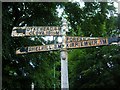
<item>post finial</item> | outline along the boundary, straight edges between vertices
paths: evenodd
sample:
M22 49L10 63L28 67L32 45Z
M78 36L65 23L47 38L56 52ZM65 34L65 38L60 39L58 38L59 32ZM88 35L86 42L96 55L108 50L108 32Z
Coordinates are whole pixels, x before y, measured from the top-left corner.
M62 18L62 24L63 30L64 28L66 32L69 32L68 27L67 20L64 18Z

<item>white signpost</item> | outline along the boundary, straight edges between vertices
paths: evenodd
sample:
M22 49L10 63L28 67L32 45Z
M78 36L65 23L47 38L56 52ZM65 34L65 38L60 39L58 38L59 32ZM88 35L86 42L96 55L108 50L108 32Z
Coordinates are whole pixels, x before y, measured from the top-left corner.
M12 37L16 37L31 36L38 36L36 35L43 36L62 36L62 43L58 44L43 45L39 46L33 46L23 47L16 50L16 54L22 54L36 52L48 51L55 50L60 50L61 52L60 51L61 65L61 89L69 89L68 74L68 56L67 49L76 48L80 48L96 46L110 45L113 42L119 42L120 40L119 36L118 38L110 38L94 37L88 37L66 36L66 32L68 31L67 25L67 21L65 20L63 20L63 22L62 27L50 26L46 26L42 27L44 26L36 27L14 27L11 35Z

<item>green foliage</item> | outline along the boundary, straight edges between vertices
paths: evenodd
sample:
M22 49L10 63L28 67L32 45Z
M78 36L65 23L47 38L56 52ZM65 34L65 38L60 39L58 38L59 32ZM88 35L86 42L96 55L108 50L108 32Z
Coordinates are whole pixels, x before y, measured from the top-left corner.
M3 77L2 81L3 85L3 89L13 90L13 88L20 90L27 89L31 89L31 83L34 82L36 90L42 88L60 88L60 76L61 78L60 69L60 57L59 52L55 51L35 53L20 55L15 55L16 48L27 46L42 45L42 42L47 43L40 37L31 37L35 39L34 41L29 37L25 37L15 38L11 37L12 28L15 26L26 26L24 25L31 26L60 26L61 22L61 18L58 17L56 10L57 6L61 6L61 8L64 8L64 12L63 16L66 15L66 18L69 22L69 26L71 27L70 32L68 35L73 36L83 36L87 37L91 36L95 37L107 37L119 34L118 30L120 25L119 24L119 18L112 16L108 17L110 10L115 11L115 9L112 4L106 2L102 3L94 2L91 3L85 2L85 6L81 8L79 3L48 3L36 2L32 3L28 2L20 2L12 3L3 2L2 5L2 44L2 71ZM93 47L78 49L72 49L68 51L69 55L68 59L70 88L79 88L77 89L86 88L120 88L120 78L119 80L120 74L120 46L104 46L102 47ZM53 42L48 42L51 43Z
M120 67L119 60L120 47L118 46L105 46L103 47L94 47L82 49L78 49L72 50L69 52L69 72L70 88L79 88L77 89L86 88L120 88L119 85L120 83L118 78L120 74L119 71ZM65 7L66 14L68 15L68 19L72 28L73 33L71 33L71 35L82 36L88 36L105 37L109 37L114 35L118 35L117 30L116 19L117 18L112 16L110 17L107 16L107 15L111 9L112 10L114 11L114 7L110 4L109 6L108 3L87 3L86 1L85 6L86 7L80 8L77 4L73 3L71 6L71 4L67 4ZM79 12L71 13L73 12L79 8L82 12L83 13L77 13ZM69 5L69 9L68 7L67 5ZM77 17L74 15L78 15Z
M2 82L3 84L3 89L11 89L13 88L22 90L26 88L29 89L31 88L31 85L33 81L35 84L35 88L53 88L54 83L56 83L56 87L59 88L60 86L59 75L61 74L57 70L54 72L54 65L56 65L56 67L60 67L55 64L59 62L58 52L54 53L54 52L31 53L32 54L17 55L15 54L16 48L27 46L43 45L42 44L42 42L47 43L40 37L32 37L36 39L34 40L30 39L32 38L26 37L21 37L17 38L11 37L12 28L16 26L25 26L27 23L27 26L48 26L46 25L58 26L60 22L58 22L59 18L57 17L56 6L58 4L54 3L40 3L20 2L10 3L4 2L2 8L3 9L2 16L2 25L3 29L2 36L3 41L2 50L2 56L3 62L2 60L3 66L2 64L3 78ZM53 77L54 73L55 73L56 73L56 77Z

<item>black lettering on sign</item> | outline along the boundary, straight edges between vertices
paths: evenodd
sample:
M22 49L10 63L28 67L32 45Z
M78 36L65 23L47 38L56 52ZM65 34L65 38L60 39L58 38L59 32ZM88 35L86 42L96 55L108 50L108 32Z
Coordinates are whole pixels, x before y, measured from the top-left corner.
M75 37L73 37L72 40L72 42L75 42Z
M35 47L36 51L38 51L38 46Z
M79 38L77 37L76 36L76 41L79 42Z
M33 51L36 51L36 47L33 47Z
M31 26L30 30L29 35L33 35L33 31Z
M44 31L46 29L44 28L46 27L42 26L40 27L39 27L41 31Z
M62 45L60 44L58 44L58 48L62 48Z
M34 47L28 47L28 52L32 52L36 50L35 49Z
M97 45L97 40L94 40L94 45Z
M84 46L82 41L81 43L80 41L80 46Z
M49 50L51 49L49 45L48 45L46 49Z
M82 37L80 37L79 40L82 41Z
M29 35L32 35L32 28L30 26L28 30L30 30L29 33Z
M40 34L38 35L42 35L44 32L44 31L42 31L38 33Z
M20 52L28 52L28 48L26 47L21 47L20 50Z
M59 35L60 34L59 31L56 31L56 35Z
M72 41L72 47L76 46L75 45L74 41L73 43Z
M78 47L78 42L75 42L75 47Z
M107 44L107 43L106 39L103 39L103 44Z
M44 27L40 27L41 32L43 29L44 31Z
M46 50L45 49L44 45L43 47L42 45L42 51Z
M72 42L72 37L70 37L70 42Z
M79 42L80 41L78 36L77 38L77 42Z
M39 28L37 28L36 33L37 36L38 34Z
M38 27L36 27L35 35L37 35L38 29Z
M61 49L62 48L62 44L57 44L57 49Z
M41 46L41 50L44 50L44 48L45 47Z
M44 31L43 30L42 35L44 35Z
M89 41L89 46L93 45L92 44L92 41Z
M38 51L41 51L41 46L38 46Z
M77 42L77 37L74 38L75 42Z
M43 50L43 46L40 46L40 50Z
M84 41L84 45L87 46L88 46L88 42L86 41Z
M40 46L37 46L36 49L36 51L40 51Z
M76 37L75 38L74 36L73 41L76 42Z
M49 30L51 28L47 27L43 27L46 29L44 30Z
M54 48L50 45L48 45L48 50L52 50Z
M70 47L69 43L67 43L66 46L67 48Z
M37 31L36 30L36 35L39 35L40 29L39 27Z
M91 46L95 45L94 44L92 40L91 42Z
M36 35L39 35L40 30L39 29L36 33Z
M54 48L55 49L57 49L57 45L55 43Z
M107 44L106 39L100 39L100 45L102 45Z
M15 29L17 33L21 33L25 34L25 31L27 30L23 29Z
M36 28L34 26L33 31L33 35L36 35Z
M91 46L93 46L93 44L94 46L93 41L89 41L91 42Z
M49 35L50 35L50 31L47 31L46 34Z
M93 40L93 45L96 45L95 40Z
M69 42L70 41L70 37L67 37L66 40L66 42Z
M55 31L58 30L58 27L53 27L53 31L54 29Z
M29 46L28 48L28 52L31 52L31 48Z
M49 29L50 31L50 27L46 27L48 31Z
M58 30L61 30L61 27L58 27Z
M84 36L82 40L86 40L86 38Z
M53 51L54 49L54 45L51 45L50 49L51 48Z
M100 39L100 45L104 44L103 43L102 39L101 41Z

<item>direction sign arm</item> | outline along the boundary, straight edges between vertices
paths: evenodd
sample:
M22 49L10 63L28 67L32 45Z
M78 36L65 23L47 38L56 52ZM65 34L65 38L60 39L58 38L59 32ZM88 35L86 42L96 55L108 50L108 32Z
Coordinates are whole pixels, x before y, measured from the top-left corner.
M47 51L56 50L60 50L62 48L62 44L48 44L50 45L45 45L35 46L31 46L18 48L16 51L16 54L23 54L27 53L38 52Z
M56 26L36 26L32 27L15 27L13 28L11 36L14 37L18 37L31 36L61 36L60 27Z

